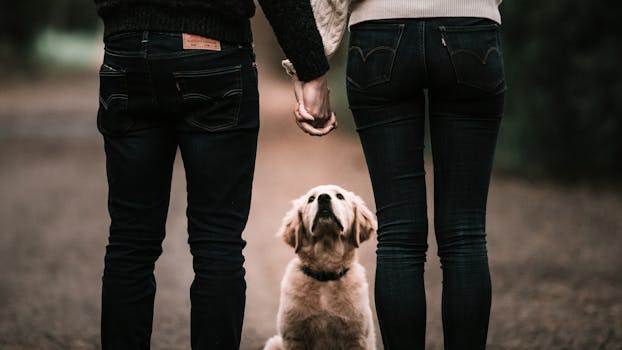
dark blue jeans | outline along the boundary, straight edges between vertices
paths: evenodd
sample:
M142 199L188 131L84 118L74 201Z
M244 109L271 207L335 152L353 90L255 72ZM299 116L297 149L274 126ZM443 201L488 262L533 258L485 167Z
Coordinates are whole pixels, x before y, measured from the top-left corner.
M434 226L443 273L442 309L445 349L458 350L485 349L491 300L491 285L487 257L485 229L486 203L491 169L506 87L503 70L503 61L497 25L490 20L473 18L433 18L429 19L398 19L369 21L354 25L351 30L347 72L348 97L365 155L372 182L379 222L375 289L376 305L384 345L387 350L423 350L425 345L426 307L424 284L424 264L426 259L428 223L426 209L426 191L424 171L424 130L426 107L429 115L434 172Z
M190 289L191 305L191 341L193 349L238 349L240 341L245 302L245 284L242 251L246 243L241 236L248 217L259 124L257 78L252 48L246 44L222 43L222 51L182 50L181 33L143 32L126 32L105 38L106 52L100 74L100 104L97 118L98 127L104 138L109 192L108 205L111 221L103 278L101 332L103 349L149 349L156 282L153 274L155 262L162 251L161 245L164 238L174 158L178 148L183 159L187 183L187 209L189 242L195 277Z

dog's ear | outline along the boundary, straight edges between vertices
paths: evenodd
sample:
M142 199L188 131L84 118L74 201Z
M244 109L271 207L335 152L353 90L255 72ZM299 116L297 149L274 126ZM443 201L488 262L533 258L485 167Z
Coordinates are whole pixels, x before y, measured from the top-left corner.
M283 219L282 225L276 235L280 237L284 240L284 242L293 247L296 253L299 251L301 243L301 239L305 229L303 221L301 208L299 200L293 201L293 206L287 213Z
M376 233L377 229L377 222L375 216L367 207L361 198L351 193L352 198L354 217L351 232L353 243L355 247L359 247L360 243L370 238L372 234Z

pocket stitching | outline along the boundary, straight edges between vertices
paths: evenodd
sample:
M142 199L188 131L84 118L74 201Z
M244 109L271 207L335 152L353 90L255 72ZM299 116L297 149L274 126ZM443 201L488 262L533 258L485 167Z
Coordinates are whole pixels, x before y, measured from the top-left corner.
M135 121L128 113L129 97L127 83L127 72L123 69L112 67L104 63L101 67L99 71L100 82L99 101L105 111L109 111L111 102L115 100L121 100L122 104L119 109L119 112L124 113L125 117L129 119L128 124L122 128L120 132L111 132L110 128L106 128L102 119L109 119L110 116L106 117L101 115L102 113L98 112L97 121L98 128L102 133L112 135L110 136L118 135L122 135L129 131L135 123ZM122 79L121 91L123 92L111 93L105 99L102 95L101 82L102 84L101 77L118 78Z
M237 72L235 85L240 87L229 90L220 96L218 98L224 98L239 95L235 101L235 109L233 109L233 116L231 120L217 125L208 125L194 119L187 118L187 122L194 126L201 128L208 131L219 131L233 127L238 125L243 93L242 72L242 65L234 65L236 66L214 68L203 70L173 72L173 75L178 83L181 82L180 79L191 79L202 78L221 75ZM209 102L218 99L214 97L199 93L182 93L182 99L186 100L195 99L200 99Z
M460 53L465 53L470 54L474 56L484 65L486 65L489 57L495 51L500 54L501 53L498 47L490 47L487 51L483 58L477 53L475 51L467 49L459 49L452 52L451 51L451 55L456 55Z
M370 27L368 29L398 29L399 33L394 41L394 47L384 46L379 46L372 49L366 54L363 53L363 49L359 45L354 45L349 48L348 52L354 50L358 53L363 63L366 63L372 53L382 50L390 51L391 55L390 62L388 66L388 73L385 73L375 80L364 85L358 83L347 74L345 79L359 89L363 89L372 87L390 81L395 61L396 53L400 45L404 30L404 24L399 25L381 25Z
M353 46L348 50L354 50L358 52L363 62L366 62L369 57L373 53L380 50L386 50L391 52L395 55L396 49L386 46L380 46L375 48L371 50L366 54L364 54L362 48L359 46Z
M499 46L498 37L496 39L497 44L488 48L483 58L473 50L460 48L453 51L452 47L451 40L448 40L443 33L483 32L490 31L494 31L497 36L499 27L496 23L489 25L484 25L469 27L447 27L443 26L439 27L443 39L453 68L457 83L489 92L493 91L501 85L505 80L503 73L499 79L486 86L482 86L463 79L457 68L457 65L454 60L454 56L464 53L475 57L484 66L488 64L489 57L495 52L500 56L500 60L503 61L502 52Z
M108 98L105 101L100 95L99 100L100 102L106 110L108 110L110 102L111 102L116 99L124 100L126 101L128 100L128 96L129 95L120 93L118 94L110 94ZM126 106L123 108L125 109L128 107Z
M202 70L182 71L173 72L173 75L178 78L197 78L213 76L217 75L221 75L238 71L241 71L242 65L238 64L239 65L224 67L214 68Z

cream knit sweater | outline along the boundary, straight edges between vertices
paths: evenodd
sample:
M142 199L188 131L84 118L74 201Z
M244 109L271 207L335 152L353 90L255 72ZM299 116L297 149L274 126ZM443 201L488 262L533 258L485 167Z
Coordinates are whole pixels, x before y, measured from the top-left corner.
M453 17L475 17L488 18L500 24L501 19L498 7L502 0L362 0L364 1L353 2L349 24L350 26L367 20L399 18Z

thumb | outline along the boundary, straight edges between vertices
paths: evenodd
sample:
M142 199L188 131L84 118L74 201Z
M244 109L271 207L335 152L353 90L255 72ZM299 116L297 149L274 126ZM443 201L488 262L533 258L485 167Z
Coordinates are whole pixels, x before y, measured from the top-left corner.
M298 112L302 118L307 120L309 121L313 121L315 120L314 116L309 113L302 102L298 106Z

